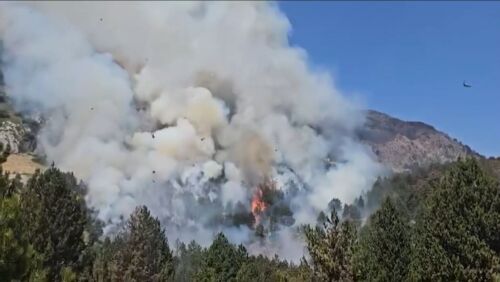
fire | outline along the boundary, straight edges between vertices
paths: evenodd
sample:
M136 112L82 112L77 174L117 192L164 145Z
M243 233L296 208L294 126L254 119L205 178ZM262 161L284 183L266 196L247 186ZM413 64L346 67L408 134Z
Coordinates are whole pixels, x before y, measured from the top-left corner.
M276 182L269 178L267 178L261 183L257 186L252 198L251 203L251 212L255 220L254 227L260 224L262 219L262 215L266 210L266 209L272 205L272 199L270 202L270 198L273 194L276 189Z
M263 193L261 189L258 189L254 194L252 198L251 205L251 211L255 219L255 225L259 224L261 219L260 215L266 210L267 206L267 204L263 201L262 196L263 198Z

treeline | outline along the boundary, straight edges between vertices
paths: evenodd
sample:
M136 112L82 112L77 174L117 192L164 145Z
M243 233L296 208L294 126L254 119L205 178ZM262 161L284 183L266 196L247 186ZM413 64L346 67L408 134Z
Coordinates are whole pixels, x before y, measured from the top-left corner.
M371 192L351 206L345 206L341 215L339 204L334 201L329 212L320 214L316 225L302 227L308 253L297 265L280 259L249 255L244 246L231 244L222 232L217 235L210 246L205 248L195 242L169 244L159 221L151 215L146 207L138 207L114 239L102 238L102 224L95 219L95 213L86 206L84 198L87 189L69 173L64 173L53 167L35 174L24 184L16 177L0 173L0 281L411 281L500 281L500 190L498 182L476 160L467 159L448 166L379 180ZM359 207L377 209L364 221L360 215Z

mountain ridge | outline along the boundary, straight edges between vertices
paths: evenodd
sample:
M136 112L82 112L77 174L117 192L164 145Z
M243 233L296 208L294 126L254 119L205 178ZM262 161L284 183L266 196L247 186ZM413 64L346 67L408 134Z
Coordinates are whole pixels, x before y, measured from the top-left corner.
M357 133L358 137L363 143L368 145L381 163L387 166L396 172L408 171L416 167L428 166L434 163L448 163L464 157L475 157L484 158L480 154L456 139L426 123L418 121L405 121L381 112L373 110L366 110L366 120L364 125Z

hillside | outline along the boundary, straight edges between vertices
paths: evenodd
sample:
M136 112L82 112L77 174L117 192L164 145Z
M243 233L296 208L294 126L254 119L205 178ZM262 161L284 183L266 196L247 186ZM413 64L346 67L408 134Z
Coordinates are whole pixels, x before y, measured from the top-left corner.
M44 168L41 164L34 160L33 152L36 146L36 132L38 129L38 123L25 118L14 110L11 104L8 100L5 91L2 72L0 70L0 142L4 147L8 147L11 153L2 167L3 171L8 172L12 175L16 173L20 174L24 180L38 169Z
M380 161L397 172L410 170L419 166L427 166L434 163L444 163L455 161L458 157L471 156L480 156L472 149L431 126L422 122L404 121L376 111L368 110L367 113L365 126L359 132L359 137L364 143L369 145Z

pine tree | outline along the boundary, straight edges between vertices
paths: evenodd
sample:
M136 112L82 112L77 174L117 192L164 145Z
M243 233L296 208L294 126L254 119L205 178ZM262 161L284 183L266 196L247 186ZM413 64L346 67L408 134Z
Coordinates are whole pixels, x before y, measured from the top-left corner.
M106 237L102 243L94 246L96 249L95 253L96 253L95 259L93 260L92 273L92 277L91 281L100 282L106 282L111 281L111 265L113 257L114 252L113 247L113 243L109 237Z
M33 256L33 251L23 233L20 217L21 211L19 205L18 197L10 197L8 198L0 198L0 281L7 281L25 279L28 277L31 257Z
M500 189L498 183L483 172L476 161L471 159L459 162L442 177L425 203L422 212L417 220L415 235L415 246L410 271L412 280L471 281L491 281L500 274Z
M183 282L194 281L196 273L200 271L202 264L203 260L204 250L201 246L194 241L191 241L187 246L183 243L179 243L177 249L177 253L178 263L176 264L175 277L174 281Z
M345 204L343 208L342 219L347 220L348 220L355 223L360 224L362 218L360 209L359 209L357 205L353 204L347 205L349 204Z
M395 207L390 198L386 198L380 209L371 216L367 225L362 229L359 241L356 247L354 263L356 276L357 280L366 281L404 281L407 276L410 257L410 235L408 221Z
M41 257L33 248L29 243L22 219L23 210L21 209L20 196L19 194L23 185L18 174L11 180L8 173L3 173L0 166L0 281L12 281L21 280L40 281L44 280L46 276L41 265Z
M209 248L205 251L201 270L197 273L196 278L197 281L237 281L236 278L238 271L248 256L246 249L241 245L237 247L231 244L224 235L223 233L219 233L214 240Z
M306 239L308 252L311 257L314 272L318 279L322 281L353 281L352 259L354 242L356 238L356 230L355 226L352 222L346 221L340 223L337 213L334 208L331 213L330 217L323 218L322 224L315 227L306 226L304 232Z
M42 266L47 269L48 278L52 281L60 279L63 268L71 269L76 272L81 268L82 260L82 253L87 246L84 241L84 229L88 222L88 216L83 196L76 192L77 185L76 180L72 174L63 173L55 168L51 168L42 173L38 172L29 180L25 190L21 195L21 207L23 211L23 224L29 241L34 248L42 257Z
M278 268L266 258L262 256L258 256L256 257L252 257L246 262L241 266L237 274L236 281L243 282L255 282L274 281L278 281L279 274L277 272Z
M113 281L166 281L172 279L174 273L173 256L168 244L165 232L161 227L158 219L152 217L147 207L141 206L136 209L129 218L126 231L117 238L118 251L114 254L111 269Z

